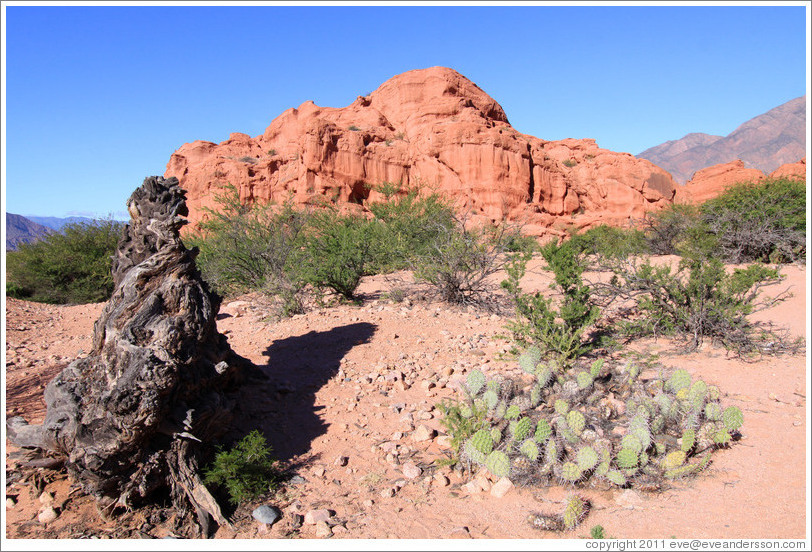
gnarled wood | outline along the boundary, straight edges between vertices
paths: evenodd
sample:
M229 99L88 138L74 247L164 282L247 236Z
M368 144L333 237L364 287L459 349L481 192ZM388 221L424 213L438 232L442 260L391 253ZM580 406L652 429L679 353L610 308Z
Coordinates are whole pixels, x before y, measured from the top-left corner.
M251 365L234 353L214 325L220 299L208 290L193 261L198 251L186 249L178 236L186 214L185 195L175 178L148 177L127 201L132 220L125 228L112 266L115 290L94 327L94 344L91 354L68 365L45 389L47 412L43 426L29 426L20 418L8 420L8 437L19 445L64 454L69 473L86 492L97 497L103 510L138 505L160 488L169 489L178 506L194 505L203 529L207 528L209 515L219 524L228 523L197 474L197 452L202 443L210 443L225 431L233 404L222 391Z

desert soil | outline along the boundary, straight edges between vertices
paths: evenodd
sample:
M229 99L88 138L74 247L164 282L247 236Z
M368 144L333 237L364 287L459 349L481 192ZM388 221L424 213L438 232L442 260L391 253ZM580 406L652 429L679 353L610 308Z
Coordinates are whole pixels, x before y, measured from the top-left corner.
M260 366L269 377L267 384L246 390L243 407L252 413L250 423L264 430L278 458L298 477L277 493L233 511L234 529L220 528L215 538L452 539L534 539L577 538L588 535L590 527L601 524L609 536L624 538L808 538L807 499L808 380L805 354L741 360L709 344L690 354L679 354L671 340L643 340L614 355L658 355L664 370L682 368L723 390L723 404L738 405L746 415L740 442L714 454L711 466L697 477L656 492L590 487L575 489L559 486L540 488L516 486L500 497L490 490L495 481L481 474L475 480L434 464L450 451L436 403L457 396L455 386L473 368L520 378L505 325L510 316L412 298L396 302L391 299L403 283L381 276L364 279L361 288L363 303L322 308L275 322L263 298L249 296L225 300L217 323L235 351ZM93 500L72 487L64 474L43 468L23 479L15 457L16 448L5 442L7 493L5 516L6 538L109 538L170 537L181 532L168 513L157 510L129 512L108 521L99 516ZM37 423L44 418L43 388L68 362L90 351L93 326L103 305L52 306L8 299L6 305L6 416L21 415ZM785 266L786 281L765 291L771 295L788 286L795 296L753 317L785 327L794 335L807 337L807 280L805 267ZM583 524L570 533L538 531L527 520L531 512L557 513L571 491L590 499L593 508ZM251 518L252 509L263 502L281 508L282 518L270 528ZM524 280L525 288L546 289L551 276L537 269ZM310 524L313 510L328 510L326 522ZM43 523L37 516L51 506L58 517Z

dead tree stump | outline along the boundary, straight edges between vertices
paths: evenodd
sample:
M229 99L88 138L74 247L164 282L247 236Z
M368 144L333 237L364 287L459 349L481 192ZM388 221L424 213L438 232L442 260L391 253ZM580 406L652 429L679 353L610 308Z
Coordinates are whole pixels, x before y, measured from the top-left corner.
M228 524L218 505L201 481L197 468L202 445L210 444L226 431L233 405L224 391L253 366L232 351L225 338L217 332L215 322L220 299L209 291L194 263L197 251L185 248L178 233L186 221L185 193L174 178L148 177L126 203L132 220L124 229L112 267L115 291L95 324L92 354L69 364L45 389L46 417L42 426L28 425L21 417L8 420L8 436L15 444L62 455L71 478L98 501L103 511L110 513L118 507L130 508L149 501L151 494L163 488L179 508L194 507L204 536L208 533L210 516L219 524Z

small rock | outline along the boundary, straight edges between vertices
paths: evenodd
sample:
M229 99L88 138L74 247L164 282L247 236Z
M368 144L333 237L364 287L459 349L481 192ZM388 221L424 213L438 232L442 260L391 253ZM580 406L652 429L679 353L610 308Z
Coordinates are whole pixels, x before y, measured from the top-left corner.
M304 517L300 514L295 513L291 515L290 522L290 527L293 529L297 529L303 526Z
M447 448L451 448L452 444L452 440L450 436L444 435L437 437L435 441L440 447Z
M435 485L443 487L447 486L450 484L450 480L444 475L439 473L434 475L433 481Z
M383 498L390 498L394 496L395 494L395 489L392 487L387 487L380 492L380 496Z
M341 455L341 456L336 457L335 461L334 459L334 464L338 466L343 467L347 465L349 460L348 456Z
M312 470L313 475L320 478L324 476L326 471L324 467L317 467Z
M47 491L43 491L39 497L39 502L44 505L49 505L53 503L54 499L53 495Z
M371 499L367 499L363 501L363 505L366 507L371 507L374 505L374 501Z
M43 524L46 524L53 521L59 516L52 506L46 506L40 511L37 517L38 521Z
M479 494L482 490L480 486L477 482L473 481L469 481L460 487L464 490L469 494Z
M261 523L268 525L272 525L281 518L282 514L280 510L274 506L262 505L253 510L252 517Z
M417 466L414 462L408 462L402 466L402 471L403 475L408 479L414 479L418 477L422 474L422 469Z
M514 488L514 484L507 477L503 477L491 487L490 494L498 499L503 497Z
M319 521L316 526L315 534L317 538L327 538L333 535L333 531L331 527L324 521Z
M332 533L335 535L344 534L348 533L348 529L345 526L341 525L336 525L332 527Z
M420 425L412 434L412 439L417 442L422 442L432 440L436 432L432 429L424 425Z
M7 497L6 502L6 508L9 509L13 509L16 505L16 503L14 499L10 497Z
M299 475L294 475L289 481L288 483L292 485L298 485L306 483L306 479L303 477Z
M313 525L321 522L325 522L329 520L331 516L331 512L326 509L318 509L316 510L311 510L306 513L304 517L304 523L309 525Z

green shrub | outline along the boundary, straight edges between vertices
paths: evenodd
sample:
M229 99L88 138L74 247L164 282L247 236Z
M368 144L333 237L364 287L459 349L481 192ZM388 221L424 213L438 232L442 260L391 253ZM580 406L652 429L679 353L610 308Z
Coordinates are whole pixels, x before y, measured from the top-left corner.
M281 479L277 461L272 457L272 450L266 443L266 439L257 429L247 435L230 450L224 450L220 449L211 465L204 471L204 483L208 485L216 485L225 489L228 493L231 502L236 505L248 500L256 498L272 489Z
M525 273L529 255L517 255L505 266L508 278L501 283L515 304L517 319L509 324L515 340L523 347L534 345L540 348L543 354L553 356L566 364L589 351L590 345L583 340L587 329L595 323L601 311L592 299L590 287L584 283L581 276L586 267L583 250L578 242L570 240L559 244L550 241L539 250L554 274L555 282L551 286L563 296L556 309L552 298L546 298L540 293L527 294L522 291L519 284Z
M680 245L688 236L688 231L697 227L699 223L699 210L697 206L685 204L673 204L668 207L656 212L647 213L643 221L643 232L651 253L658 255L672 255L679 254Z
M348 300L354 300L356 290L363 276L371 274L372 265L370 252L373 246L373 232L371 223L362 217L350 215L342 215L330 208L312 215L303 247L296 254L296 269L297 279L318 288L331 290Z
M429 253L438 236L445 234L455 226L454 212L446 200L437 194L421 196L417 190L403 190L396 184L385 182L374 188L386 198L382 201L369 202L368 207L374 218L373 232L372 269L377 273L386 273L411 267L413 260Z
M687 339L688 349L695 349L708 338L740 353L747 353L758 349L756 328L746 316L769 303L758 300L759 288L781 281L779 270L757 264L728 273L720 260L705 255L682 259L675 271L668 265L656 267L647 261L639 265L631 264L615 266L616 278L613 282L620 297L635 299L640 318L624 322L623 332L631 336L654 335L660 334L681 336Z
M303 244L304 231L309 223L310 214L288 203L278 206L269 204L248 206L242 204L235 186L225 186L224 192L215 196L219 209L204 209L208 216L200 225L199 231L185 238L189 245L199 247L200 253L196 261L204 278L219 294L230 294L251 291L260 291L281 297L283 313L291 314L302 311L302 289L305 285L294 277L292 265L294 254Z
M124 224L110 219L84 223L67 224L59 233L53 233L32 244L20 244L18 251L7 252L7 288L15 297L50 303L85 303L106 301L113 292L112 261Z
M416 255L414 263L414 275L417 280L427 283L433 288L440 299L451 304L488 306L493 301L495 286L490 279L493 275L504 268L509 241L513 237L505 227L489 232L476 229L468 229L462 222L450 227L441 226L436 228L432 246L423 253Z
M732 263L753 262L789 262L805 258L806 208L806 185L804 181L787 179L768 179L758 183L739 183L728 189L724 193L700 206L701 219L708 231L718 239L718 254L722 259Z
M613 227L606 225L601 225L589 229L582 233L571 236L572 246L588 255L592 255L613 258L622 258L650 253L650 249L643 231L636 229L625 229Z

